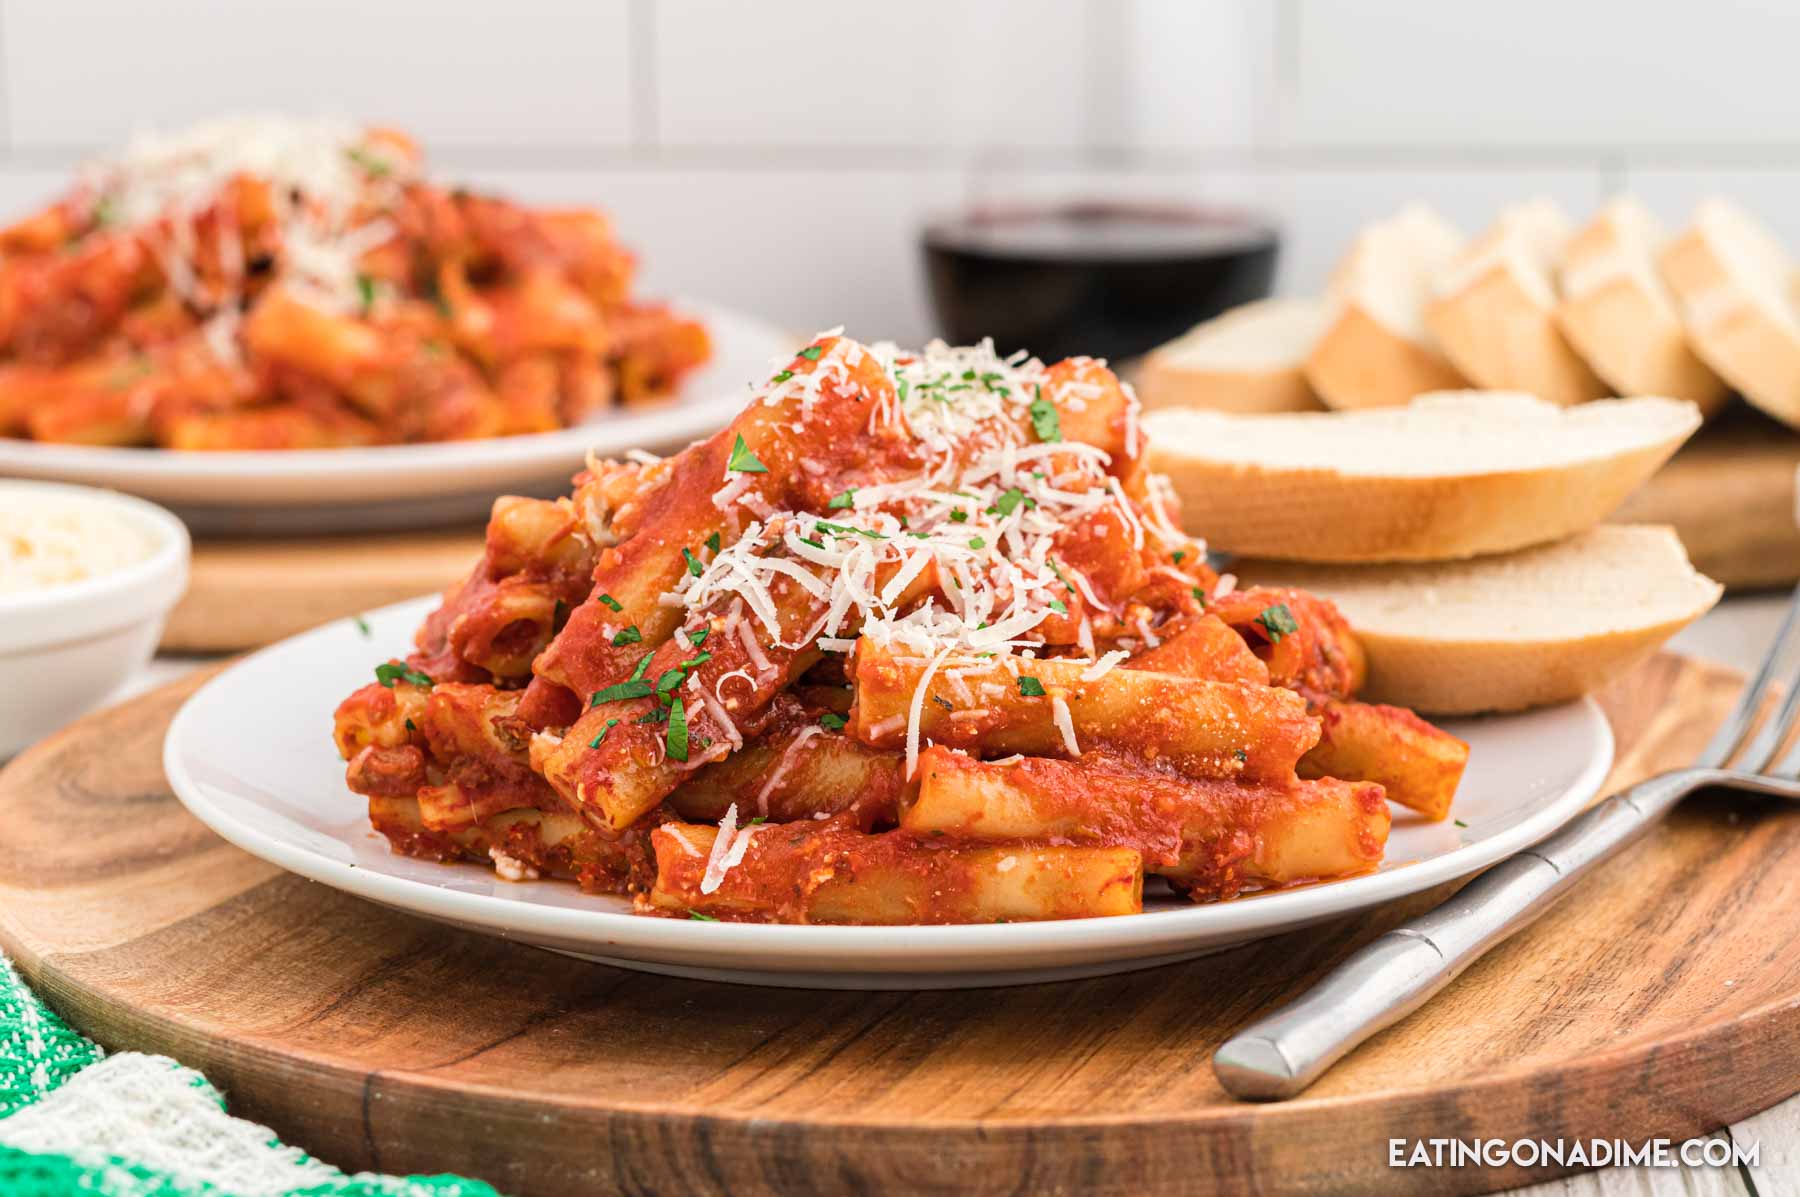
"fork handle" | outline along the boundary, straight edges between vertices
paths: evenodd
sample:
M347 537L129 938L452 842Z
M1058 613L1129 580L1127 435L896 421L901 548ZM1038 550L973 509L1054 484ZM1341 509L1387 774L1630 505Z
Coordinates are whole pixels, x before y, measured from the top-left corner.
M1294 1002L1242 1030L1217 1049L1212 1061L1219 1083L1234 1097L1250 1100L1278 1100L1296 1096L1353 1047L1420 1007L1487 951L1537 919L1596 866L1647 831L1685 795L1726 775L1712 770L1685 770L1651 778L1600 803L1542 842L1489 869L1437 908L1376 938L1350 956Z

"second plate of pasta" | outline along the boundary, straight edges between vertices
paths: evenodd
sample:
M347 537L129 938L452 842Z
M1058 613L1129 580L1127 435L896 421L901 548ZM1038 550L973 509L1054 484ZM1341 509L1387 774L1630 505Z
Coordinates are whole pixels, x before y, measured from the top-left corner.
M318 715L368 676L371 656L401 652L435 600L417 600L315 630L249 657L205 685L179 714L167 738L164 767L176 794L201 821L247 852L322 883L413 914L617 965L702 978L787 986L884 989L980 986L1055 980L1145 968L1348 915L1477 871L1545 836L1593 799L1613 758L1611 729L1592 699L1517 715L1446 722L1472 749L1452 819L1435 822L1396 808L1383 865L1366 875L1204 904L1146 893L1142 915L951 926L790 926L638 917L627 899L587 894L559 880L510 881L472 864L446 865L396 854L368 825L366 805L344 788L342 763L320 739Z

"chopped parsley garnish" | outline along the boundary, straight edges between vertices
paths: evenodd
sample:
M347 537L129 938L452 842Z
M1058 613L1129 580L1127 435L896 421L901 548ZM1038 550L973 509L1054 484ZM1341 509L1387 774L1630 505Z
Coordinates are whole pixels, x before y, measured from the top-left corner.
M1207 597L1202 588L1198 586L1191 587L1192 596L1198 602L1202 609L1206 607L1208 602Z
M947 711L954 711L954 706L949 700L939 695L932 695L932 701Z
M595 692L589 707L594 707L607 702L646 697L652 693L653 687L649 680L641 678L634 678L623 682L615 683Z
M414 721L409 718L404 721L405 729L410 732L416 731L417 729Z
M816 537L801 537L802 542L821 550L826 549L823 541Z
M994 509L1003 517L1011 515L1025 499L1025 495L1021 489L1015 487L1009 489L999 496L995 502Z
M652 683L644 676L654 655L654 651L643 654L631 676L627 681L610 685L596 692L589 703L591 708L606 702L649 696L653 691Z
M721 545L721 537L719 532L716 530L705 539L704 544L706 548L715 553L719 552Z
M951 522L959 523L966 522L969 517L967 511L959 508L951 511L948 517Z
M621 603L608 593L603 593L597 596L597 601L615 612L619 612L623 609Z
M1054 560L1046 559L1046 564L1053 574L1063 585L1068 593L1073 593L1074 589L1067 578L1063 573Z
M822 346L816 344L807 347L799 352L798 356L808 361L817 362L822 356L824 351Z
M357 274L355 281L362 314L367 316L373 307L376 296L376 283L373 278L365 274Z
M693 632L688 634L689 643L696 645L703 644L709 632L710 628L705 625Z
M559 627L563 622L569 611L568 605L563 599L559 598L555 601L553 609L553 623Z
M872 539L888 539L885 534L862 528L834 523L820 520L816 522L815 528L837 535L857 534Z
M1067 605L1061 600L1052 600L1047 604L1051 610L1059 614L1067 615Z
M388 662L375 667L375 675L379 683L387 688L393 689L397 681L403 680L419 688L430 689L433 685L433 679L423 672L400 663Z
M641 642L643 637L638 627L634 624L626 627L614 635L611 641L613 646L620 647Z
M1186 555L1186 550L1176 550L1171 555L1172 562L1176 565L1180 564Z
M974 550L981 550L985 548L987 541L982 537L976 536L970 538L968 542L969 547Z
M716 922L721 921L715 917L696 911L689 910L688 914L688 918L693 921Z
M1036 397L1027 409L1033 429L1039 440L1046 443L1057 443L1063 440L1059 413L1054 404L1042 397L1041 384L1036 389Z
M767 822L767 815L759 815L750 819L748 825L757 825Z
M372 635L372 631L367 619L360 615L353 616L353 621L359 632L363 637L367 638Z
M683 701L677 696L669 712L666 739L667 754L670 759L684 762L688 759L689 737Z
M685 667L677 666L664 671L657 679L655 683L655 690L659 697L667 694L683 683L686 677Z
M688 573L695 577L701 576L704 571L704 564L688 549L684 546L681 551Z
M1466 829L1469 825L1461 819L1457 819L1452 821L1456 827Z
M637 724L656 724L665 723L668 718L668 709L661 707L656 707L633 722Z
M1247 750L1240 748L1234 750L1234 757L1239 763L1247 762Z
M1272 643L1278 643L1286 636L1297 632L1300 628L1286 604L1276 604L1264 609L1254 620L1263 628Z
M842 730L846 725L847 721L845 716L836 713L828 712L820 717L819 724L827 729L835 731Z
M681 663L680 668L687 671L691 671L700 665L712 659L712 654L709 652L702 652L686 661Z
M829 499L828 509L847 509L854 506L854 496L856 488L849 488Z
M591 749L598 749L611 729L619 723L618 718L609 718L596 736L591 739L588 746Z
M728 461L728 470L743 473L768 473L767 468L750 449L740 433L736 439Z
M350 147L345 151L348 158L372 177L384 177L390 173L392 168L389 163L375 156L362 147Z
M772 377L771 382L777 384L782 383L789 380L795 376L792 370L783 369Z
M1018 677L1018 686L1019 694L1024 697L1041 697L1046 695L1046 691L1041 682L1038 678L1029 675Z
M108 196L100 199L94 206L93 215L96 226L102 228L109 227L119 222L118 204L115 197Z

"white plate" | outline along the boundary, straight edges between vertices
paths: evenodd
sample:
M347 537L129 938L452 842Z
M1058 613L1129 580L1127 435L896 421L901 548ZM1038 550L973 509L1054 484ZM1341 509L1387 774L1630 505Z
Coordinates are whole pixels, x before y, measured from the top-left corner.
M390 653L401 654L434 599L419 599L370 613L368 637L346 619L248 656L205 685L181 708L166 737L163 765L173 790L196 817L243 850L307 877L389 906L464 927L630 968L687 976L772 985L843 988L968 987L1073 978L1153 966L1347 914L1472 873L1539 840L1583 808L1596 792L1613 758L1612 732L1591 699L1519 715L1449 722L1448 729L1472 742L1472 761L1453 809L1456 823L1429 824L1398 808L1383 869L1358 878L1204 906L1165 898L1139 916L996 925L854 927L730 924L631 915L625 899L591 896L564 882L508 883L478 865L438 865L392 854L367 822L364 802L343 785L343 767L329 740L329 714Z
M756 318L703 304L680 302L675 306L705 321L713 340L713 358L685 380L676 396L657 404L599 413L588 422L554 432L482 440L323 450L189 452L147 448L118 448L49 444L0 437L0 476L41 478L101 486L138 495L173 508L197 533L348 532L436 525L483 517L499 493L562 494L590 448L602 458L634 449L675 449L724 425L745 405L749 384L768 376L772 363L797 349L798 338Z

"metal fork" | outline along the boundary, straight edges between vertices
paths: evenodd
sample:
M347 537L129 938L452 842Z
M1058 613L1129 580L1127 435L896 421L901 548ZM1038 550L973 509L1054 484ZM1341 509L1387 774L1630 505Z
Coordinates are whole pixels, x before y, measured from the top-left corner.
M1420 1007L1490 949L1536 920L1600 864L1646 833L1691 792L1713 786L1800 799L1800 746L1769 768L1800 712L1800 662L1782 671L1785 696L1777 712L1751 737L1758 715L1773 692L1780 664L1800 640L1800 590L1797 586L1771 650L1694 766L1655 776L1606 799L1545 840L1489 869L1433 911L1387 932L1357 951L1291 1004L1241 1030L1218 1049L1213 1058L1214 1073L1226 1091L1243 1100L1280 1100L1298 1095L1352 1048Z

